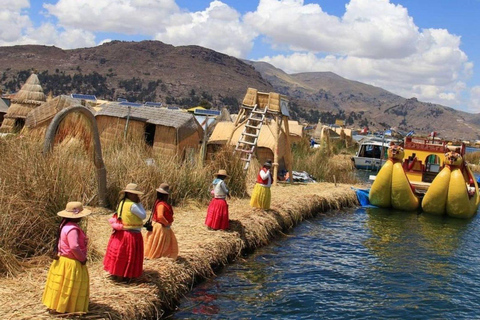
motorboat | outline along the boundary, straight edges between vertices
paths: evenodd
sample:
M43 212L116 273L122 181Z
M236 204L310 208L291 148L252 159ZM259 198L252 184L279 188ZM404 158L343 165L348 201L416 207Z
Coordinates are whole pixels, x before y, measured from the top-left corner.
M379 137L367 137L359 141L359 147L357 153L352 158L352 160L356 169L378 171L385 163L387 159L387 150L389 146L391 139L386 139Z

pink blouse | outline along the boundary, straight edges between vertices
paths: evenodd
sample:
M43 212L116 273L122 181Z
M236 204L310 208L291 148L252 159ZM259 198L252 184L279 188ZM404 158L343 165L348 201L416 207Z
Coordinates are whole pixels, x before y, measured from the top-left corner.
M59 255L62 256L77 260L81 262L86 261L87 255L87 238L85 234L81 228L76 224L72 222L68 222L62 227L58 249Z

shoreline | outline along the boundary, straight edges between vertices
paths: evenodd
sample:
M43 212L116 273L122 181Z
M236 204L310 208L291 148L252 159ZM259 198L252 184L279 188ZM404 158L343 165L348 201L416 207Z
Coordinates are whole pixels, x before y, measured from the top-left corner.
M354 191L350 185L328 183L280 184L272 189L272 203L271 210L252 209L249 205L249 198L227 200L229 205L230 231L209 231L204 224L207 206L191 203L178 207L174 207L174 222L172 226L179 244L179 257L175 260L164 258L144 261L144 274L141 278L133 280L129 283L112 281L103 270L102 260L111 230L107 221L111 214L100 213L96 209L87 221L87 235L89 239L90 306L88 314L82 318L93 319L131 319L160 318L174 311L182 297L187 293L200 281L215 276L215 270L219 270L239 257L269 243L279 235L303 221L330 210L335 210L359 205ZM44 257L38 259L36 267L28 269L17 277L9 278L0 278L0 313L8 319L52 319L40 301L51 259Z

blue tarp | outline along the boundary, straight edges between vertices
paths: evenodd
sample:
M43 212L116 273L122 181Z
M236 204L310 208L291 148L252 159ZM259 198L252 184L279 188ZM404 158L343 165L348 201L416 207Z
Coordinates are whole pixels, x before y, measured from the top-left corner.
M371 205L369 201L369 195L370 189L360 189L352 187L353 190L355 190L357 197L357 198L359 202L362 207L377 207L372 205Z

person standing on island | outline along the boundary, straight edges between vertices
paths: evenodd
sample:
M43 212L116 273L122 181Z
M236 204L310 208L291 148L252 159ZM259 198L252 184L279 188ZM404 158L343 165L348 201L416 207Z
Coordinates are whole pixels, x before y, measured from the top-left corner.
M215 174L215 178L212 183L213 187L213 197L209 205L207 210L207 214L205 224L209 228L215 230L225 230L229 228L229 218L228 205L225 198L229 197L229 191L226 185L224 180L228 177L227 170L221 169Z
M146 217L146 213L144 208L140 202L140 195L145 194L138 190L138 184L130 183L119 193L124 195L117 208L117 214L121 219L123 226L122 230L114 230L109 240L103 263L104 269L118 280L122 280L136 278L141 276L143 272L144 249L141 229L143 225L143 221Z
M270 209L271 197L271 192L270 188L272 183L272 178L271 169L272 165L271 161L266 161L263 165L258 174L255 186L253 190L250 202L251 207L254 207L264 209Z
M47 306L48 310L51 314L60 313L84 313L88 312L89 300L89 273L86 265L87 257L87 238L85 232L80 228L78 224L82 218L91 214L90 210L83 208L82 202L68 202L65 209L56 214L63 218L59 226L54 249L54 260L49 269L45 288L42 299L43 304Z
M159 188L156 189L157 195L152 211L151 216L153 230L147 232L144 245L145 247L145 258L152 259L163 257L168 257L174 259L176 259L178 255L178 243L171 226L174 220L173 216L174 214L172 206L168 203L169 193L169 185L166 183L162 183Z

